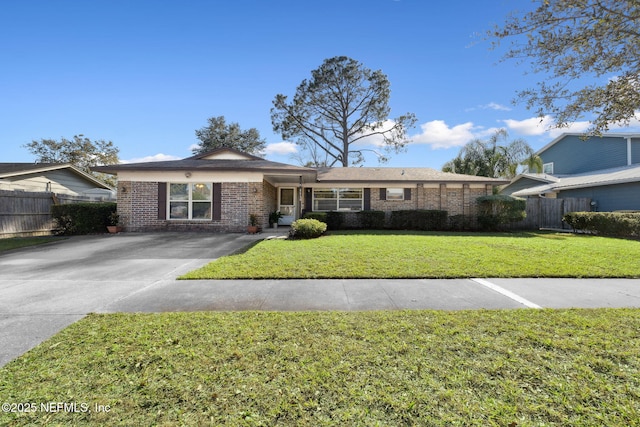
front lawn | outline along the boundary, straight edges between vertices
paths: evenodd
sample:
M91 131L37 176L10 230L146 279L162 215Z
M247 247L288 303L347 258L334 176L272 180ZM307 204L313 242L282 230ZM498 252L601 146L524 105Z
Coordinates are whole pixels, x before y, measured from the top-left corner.
M345 232L335 233L311 240L269 240L261 242L244 253L224 257L181 277L185 279L347 278L450 278L473 277L640 277L640 241L561 233L530 232L524 233L493 233Z
M270 312L240 312L89 315L0 370L0 400L6 405L0 413L0 425L105 425L348 426L397 425L458 426L640 426L640 310L634 309L571 310L332 312L278 313Z

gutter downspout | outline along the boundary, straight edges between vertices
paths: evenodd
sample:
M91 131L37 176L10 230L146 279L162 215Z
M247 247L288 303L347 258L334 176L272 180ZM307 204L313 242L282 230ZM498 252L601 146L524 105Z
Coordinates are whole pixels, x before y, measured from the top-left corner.
M299 181L298 202L298 208L297 216L296 220L302 218L302 212L303 192L303 178L301 174L299 177ZM309 208L305 206L305 210Z
M626 138L627 142L627 164L629 167L632 163L632 154L631 137L628 137Z

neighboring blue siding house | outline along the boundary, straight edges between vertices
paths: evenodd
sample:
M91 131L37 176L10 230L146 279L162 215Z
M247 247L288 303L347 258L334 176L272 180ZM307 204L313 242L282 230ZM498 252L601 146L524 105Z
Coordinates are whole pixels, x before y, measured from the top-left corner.
M512 182L502 189L500 193L523 197L574 198L591 198L593 210L602 211L631 210L640 210L640 134L630 133L608 133L600 137L593 137L583 140L581 134L564 134L554 140L537 152L544 164L542 173L524 173L517 176Z

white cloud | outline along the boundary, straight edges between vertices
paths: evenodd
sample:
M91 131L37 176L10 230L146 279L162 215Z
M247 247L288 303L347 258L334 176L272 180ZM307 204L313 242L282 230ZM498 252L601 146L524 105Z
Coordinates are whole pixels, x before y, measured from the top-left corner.
M135 158L127 160L121 160L121 163L125 164L128 163L139 163L148 162L165 161L178 160L182 158L180 157L171 155L167 155L162 153L159 153L154 155L140 158Z
M628 125L618 124L612 124L609 128L613 130L618 129L622 129L630 131L635 131L640 128L640 110L639 110L635 112L635 117L631 119Z
M546 116L542 118L536 117L522 120L506 119L501 121L510 129L524 135L541 135L547 132L554 122L550 116Z
M475 126L472 122L468 122L451 127L442 120L434 120L420 125L421 133L411 137L413 144L425 144L430 145L434 149L445 149L462 146L473 139L485 137L494 133L498 128L491 128L487 129L480 126Z
M501 120L508 128L520 134L529 136L534 135L539 135L548 134L552 139L564 133L571 132L577 133L586 131L591 124L587 121L574 122L565 127L556 128L554 119L551 116L547 115L541 118L539 117L534 117L522 120L515 120L511 119Z
M273 154L279 155L294 154L298 152L297 146L295 143L284 141L281 142L268 144L267 145L264 151L266 155Z
M479 109L482 110L486 110L491 109L489 110L504 111L511 111L511 108L495 102L489 102L488 104L480 105L470 108L466 109L467 112L474 111Z

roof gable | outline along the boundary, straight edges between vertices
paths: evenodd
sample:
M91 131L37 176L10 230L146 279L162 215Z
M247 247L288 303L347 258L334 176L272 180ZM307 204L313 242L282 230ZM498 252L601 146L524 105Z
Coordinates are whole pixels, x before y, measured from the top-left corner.
M255 156L240 151L232 148L225 147L221 147L202 153L196 155L188 158L188 159L207 160L263 160L259 157Z
M68 163L0 163L0 179L32 175L43 174L51 171L66 170L78 176L82 179L89 182L97 188L101 188L109 190L113 190L112 188L91 175Z
M586 135L588 141L591 137L582 133L563 133L557 137L537 151L536 154L540 155L546 151L550 148L559 143L568 137L575 137L584 138ZM635 133L611 132L609 133L604 133L597 138L640 138L640 133Z

